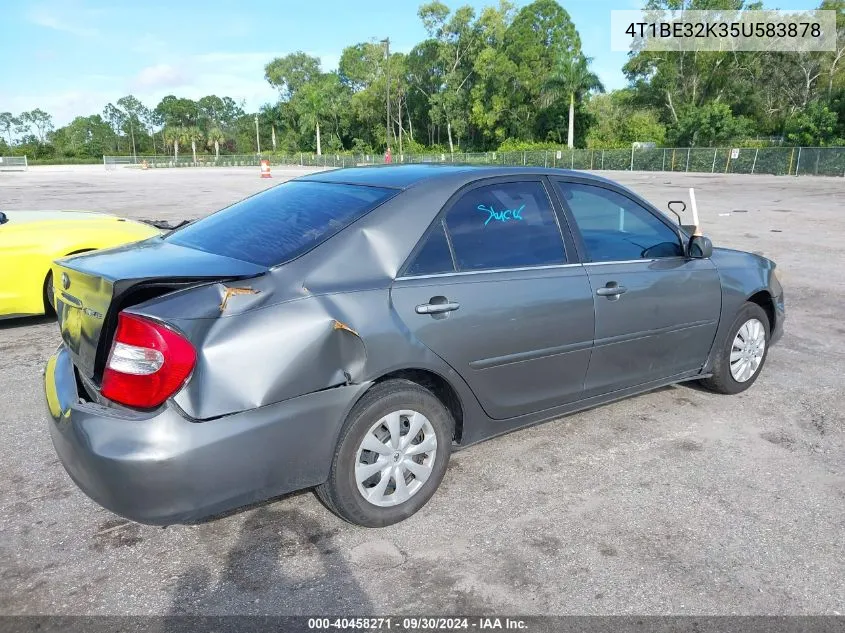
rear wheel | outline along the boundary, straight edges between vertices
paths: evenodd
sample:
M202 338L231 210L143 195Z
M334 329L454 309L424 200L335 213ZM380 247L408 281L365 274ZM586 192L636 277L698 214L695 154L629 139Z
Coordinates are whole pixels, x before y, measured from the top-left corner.
M448 410L430 391L410 381L393 380L375 385L350 412L336 448L328 481L317 488L317 495L330 510L349 522L368 527L382 527L401 521L421 509L433 495L444 476L450 455L454 422Z
M716 352L712 368L713 372L711 377L701 381L702 385L712 391L725 394L736 394L748 389L756 380L760 373L767 357L770 332L770 325L767 314L758 304L747 302L739 311L720 350Z

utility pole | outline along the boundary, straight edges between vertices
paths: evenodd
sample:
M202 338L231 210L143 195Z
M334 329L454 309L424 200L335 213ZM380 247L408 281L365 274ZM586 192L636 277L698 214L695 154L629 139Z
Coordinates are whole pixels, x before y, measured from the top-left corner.
M389 62L390 49L389 48L390 42L389 37L380 41L385 44L386 58L386 138L386 146L390 147L390 131L391 127L390 114L390 102L389 98L390 92L390 85Z
M260 149L259 126L258 119L258 115L256 114L254 119L255 123L256 135L257 150L257 154L260 155L261 151Z

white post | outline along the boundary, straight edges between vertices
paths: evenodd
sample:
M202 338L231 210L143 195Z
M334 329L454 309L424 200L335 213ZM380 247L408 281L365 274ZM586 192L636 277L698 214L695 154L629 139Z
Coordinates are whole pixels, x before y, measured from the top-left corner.
M688 153L686 162L686 166L685 170L687 173L689 169L689 165L691 148L688 148Z
M544 150L544 168L548 167L547 166L547 157L548 151L546 150Z
M604 150L602 150L601 157L601 168L603 171L604 167Z
M715 169L715 165L717 154L718 148L715 148L714 151L714 155L711 169L711 173L714 173Z
M526 164L526 153L527 152L523 151L523 166L527 165Z
M802 148L800 146L799 148L798 156L797 158L795 172L795 176L798 176Z
M754 174L755 166L756 166L756 162L758 155L759 149L758 147L755 151L754 159L753 160L751 174Z
M699 222L697 207L695 196L693 188L690 188L689 191L693 221L695 227L693 235L700 235L702 234L700 229Z
M630 171L633 171L634 163L634 147L632 144L631 154Z
M28 160L26 155L24 155L24 164L25 170L28 170Z
M666 150L664 147L663 159L662 163L662 167L661 171L665 171L666 152Z

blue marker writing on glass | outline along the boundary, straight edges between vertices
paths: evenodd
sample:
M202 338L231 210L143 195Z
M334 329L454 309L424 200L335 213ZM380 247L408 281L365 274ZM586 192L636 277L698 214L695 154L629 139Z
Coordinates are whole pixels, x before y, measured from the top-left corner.
M484 227L493 219L503 222L506 222L512 219L517 220L521 220L523 219L521 214L525 204L516 209L508 209L496 212L492 206L488 207L480 203L477 207L478 210L483 211L489 214L487 219L484 223Z

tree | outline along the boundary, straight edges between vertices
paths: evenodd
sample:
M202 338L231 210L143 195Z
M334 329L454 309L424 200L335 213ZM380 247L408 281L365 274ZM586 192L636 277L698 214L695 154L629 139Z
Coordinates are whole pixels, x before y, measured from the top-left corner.
M478 129L482 136L484 145L495 147L501 144L509 135L508 120L513 110L512 93L518 68L506 51L508 29L512 23L514 10L511 4L502 0L498 8L488 7L483 10L477 22L481 47L473 63L474 79L470 94L470 113L471 121Z
M665 142L666 129L655 110L638 107L633 104L633 95L631 90L620 90L606 94L592 95L586 105L586 114L594 121L586 137L586 146L592 148L630 148L635 141L653 142L660 146Z
M191 126L183 130L183 141L190 142L193 156L193 162L196 163L197 159L196 151L197 143L202 141L203 137L202 130L196 126Z
M590 59L580 54L560 61L543 85L541 95L541 101L546 108L562 97L567 98L569 111L568 116L568 128L567 145L571 150L574 146L575 100L591 90L597 90L602 93L604 88L596 75L589 70Z
M54 129L52 121L52 116L37 108L31 111L21 113L18 118L21 124L26 125L27 129L31 129L31 127L35 127L37 134L37 140L41 145L45 142L47 133Z
M207 141L207 147L209 148L213 146L215 151L215 159L219 161L219 144L226 141L225 136L220 128L215 126L209 129L206 135Z
M751 135L754 130L753 121L743 116L735 116L727 104L714 102L698 107L688 106L678 112L678 121L669 128L669 136L674 145L680 147L691 146L713 146L720 143L742 138Z
M116 152L120 154L120 140L123 127L126 120L126 114L114 105L110 103L104 108L103 117L111 127L115 134L116 146Z
M163 137L166 143L172 144L174 159L178 161L179 147L185 136L184 128L177 126L166 126L163 131Z
M12 136L11 138L12 130L17 126L17 119L9 112L2 112L0 115L0 131L7 135L9 148L12 144Z
M299 88L291 104L297 112L301 129L305 132L314 129L316 136L316 149L317 155L322 155L321 133L320 122L327 114L331 92L339 87L339 81L335 73L328 73L314 78L307 84Z
M222 116L224 109L224 104L222 99L215 95L209 95L201 98L197 102L197 107L199 114L200 124L207 129L220 125Z
M504 50L513 64L510 86L507 110L507 124L509 136L530 139L544 139L551 130L540 123L538 106L542 104L541 96L546 78L555 73L557 68L569 66L572 59L582 56L580 38L568 13L555 0L536 0L518 11L504 35Z
M192 100L184 98L178 98L173 95L169 95L164 97L156 107L155 110L163 119L165 125L173 126L186 127L198 124L200 116L199 109L196 102Z
M145 126L150 130L151 138L153 146L153 152L157 153L155 139L156 129L158 129L162 143L162 151L166 153L166 146L163 135L164 120L160 113L148 108L146 112L146 116L144 122Z
M287 101L291 99L299 89L307 85L321 74L319 58L308 55L300 50L281 58L276 58L265 66L265 77L268 82L279 91L282 100Z
M138 99L131 95L127 95L117 101L117 105L125 115L125 121L124 125L128 123L129 126L133 152L133 156L137 156L135 140L135 129L145 130L144 120L145 122L149 115L149 110Z
M823 59L827 68L827 98L833 97L834 86L838 77L845 83L845 0L824 0L819 7L822 10L831 10L836 12L836 29L837 33L835 50L827 53L823 54Z
M67 126L56 131L54 135L54 143L57 147L57 152L64 155L86 157L96 157L105 154L112 142L113 131L107 122L103 120L101 116L96 114L86 117L77 117Z
M638 50L631 53L623 70L636 91L640 104L659 108L667 123L678 125L682 113L712 102L744 104L750 107L748 88L759 74L761 61L768 55L757 52L720 52L684 51L672 52ZM659 20L666 11L684 9L718 9L735 10L760 8L759 3L747 3L743 0L648 0L646 10L655 14L649 18Z
M843 139L836 139L837 113L829 110L827 106L819 102L814 102L803 111L790 118L787 122L785 128L785 134L787 142L794 145L807 146L822 146L832 143L842 144Z
M472 61L477 50L479 43L473 22L475 17L474 10L468 6L460 7L450 16L450 9L439 0L435 0L421 6L418 13L429 36L433 41L429 49L435 53L431 72L440 78L440 89L429 96L429 100L433 108L433 119L446 123L448 143L450 152L454 152L456 139L460 139L467 129L469 124L467 113L470 87L469 81L473 73Z

